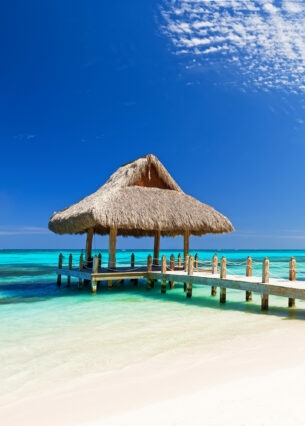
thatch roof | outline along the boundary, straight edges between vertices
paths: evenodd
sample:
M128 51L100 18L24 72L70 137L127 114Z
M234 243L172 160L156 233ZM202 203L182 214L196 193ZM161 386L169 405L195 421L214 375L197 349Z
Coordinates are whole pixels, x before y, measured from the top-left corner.
M213 208L184 193L173 179L165 168L155 156L150 154L122 166L110 177L108 181L95 192L52 216L49 223L49 229L57 233L81 234L87 232L89 228L94 228L94 233L103 235L108 234L111 228L117 228L117 235L144 236L153 236L158 230L163 235L171 236L182 235L187 231L192 235L200 235L208 233L217 233L232 232L234 228L228 219Z

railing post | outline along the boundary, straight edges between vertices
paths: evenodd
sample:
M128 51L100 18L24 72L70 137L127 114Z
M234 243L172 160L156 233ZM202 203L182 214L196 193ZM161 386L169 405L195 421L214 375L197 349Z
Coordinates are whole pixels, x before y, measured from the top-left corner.
M181 258L181 254L179 252L178 257L178 268L181 268L182 266Z
M270 274L269 270L270 264L269 259L266 257L263 262L262 275L262 283L269 283L269 278ZM268 310L269 300L269 295L266 293L262 295L261 308L263 310Z
M162 274L166 274L167 265L166 262L166 257L164 254L162 257L161 270L161 272ZM162 279L161 286L161 293L166 293L166 280Z
M296 261L294 257L291 257L291 259L289 263L289 280L291 281L295 281L296 279ZM291 308L295 307L295 298L289 298L288 302L288 306Z
M225 256L222 256L221 261L220 275L220 279L225 279L226 277L226 260ZM224 287L220 287L220 303L224 304L225 302L226 304L226 288Z
M213 258L212 259L212 274L217 274L218 270L218 258L217 254L214 254Z
M98 273L99 261L99 260L98 256L94 256L93 261L93 265L92 272L94 273Z
M212 259L212 274L217 274L218 270L218 257L216 253L215 253ZM212 296L216 296L217 294L217 287L215 286L211 286L211 294Z
M98 255L98 267L101 268L102 266L102 256L100 252Z
M61 252L59 255L58 264L58 269L62 269L63 260L63 256ZM60 286L61 284L61 274L58 274L57 279L57 285Z
M135 256L133 252L131 255L131 269L134 269L135 265Z
M252 259L249 255L247 258L246 269L246 275L247 277L251 277L252 275ZM247 302L252 301L252 291L246 291L246 300Z
M188 274L188 276L192 276L194 271L194 258L193 256L189 256L188 268L187 272ZM191 298L192 296L192 284L190 281L187 286L187 292L186 294L187 298Z
M68 269L71 270L72 270L72 255L70 252L69 256L68 265ZM70 287L71 283L71 277L72 276L68 275L67 280L67 286Z
M196 253L194 259L194 268L197 269L198 269L199 262L199 258L198 253Z

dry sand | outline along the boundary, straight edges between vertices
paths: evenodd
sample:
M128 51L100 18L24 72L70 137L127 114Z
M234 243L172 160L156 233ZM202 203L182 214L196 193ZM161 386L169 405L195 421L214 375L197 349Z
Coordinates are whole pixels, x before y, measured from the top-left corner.
M158 357L122 370L84 378L76 382L62 383L53 383L50 388L31 392L15 399L8 398L0 408L0 424L4 426L81 426L156 425L160 426L215 425L254 426L261 425L305 425L305 409L303 408L305 397L305 322L295 320L281 320L278 329L249 337L237 338L230 342L221 342L206 350L202 347L165 357Z

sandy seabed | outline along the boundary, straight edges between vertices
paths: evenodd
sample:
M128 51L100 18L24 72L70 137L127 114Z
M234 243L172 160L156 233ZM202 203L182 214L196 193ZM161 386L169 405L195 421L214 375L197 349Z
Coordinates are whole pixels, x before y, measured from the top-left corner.
M49 387L24 394L18 392L19 397L3 399L0 408L0 424L4 426L116 426L123 425L144 426L230 425L234 426L265 425L305 425L305 322L301 320L282 320L277 329L256 335L246 336L229 341L219 342L205 352L205 347L197 347L194 351L190 349L177 353L173 352L165 357L156 357L120 370L85 377L79 380L62 383L52 383Z

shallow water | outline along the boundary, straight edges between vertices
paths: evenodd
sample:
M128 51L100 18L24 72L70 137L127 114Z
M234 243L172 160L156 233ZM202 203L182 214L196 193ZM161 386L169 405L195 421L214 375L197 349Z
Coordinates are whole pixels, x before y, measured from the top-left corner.
M127 284L109 290L104 286L99 287L97 295L92 296L88 285L81 290L77 289L77 280L72 280L72 287L67 287L65 277L61 287L57 287L55 270L58 260L59 251L0 251L0 377L1 387L0 396L20 395L97 373L102 374L156 357L178 356L192 349L198 349L207 353L211 348L220 347L221 342L260 334L270 330L276 330L288 321L292 327L295 321L305 320L305 301L297 301L297 308L289 311L286 298L270 297L268 314L260 311L260 295L253 295L253 302L244 303L245 295L242 291L227 290L227 303L220 306L218 297L210 297L210 287L194 286L192 299L186 299L182 284L176 284L175 288L161 295L159 285L147 292L144 280L137 286ZM251 255L254 260L254 274L261 275L261 261L268 255L271 265L271 276L288 277L288 261L293 254L297 261L298 278L304 277L305 251L229 251L218 253L219 258L224 254L228 260L228 273L244 273L246 256ZM129 264L131 251L118 252L118 263ZM149 251L135 251L136 264L145 263ZM215 252L198 251L200 262L209 262ZM80 251L73 251L75 259L79 259ZM67 264L69 252L64 252L64 259ZM102 252L103 262L107 262L107 254ZM172 251L164 253L169 257Z

